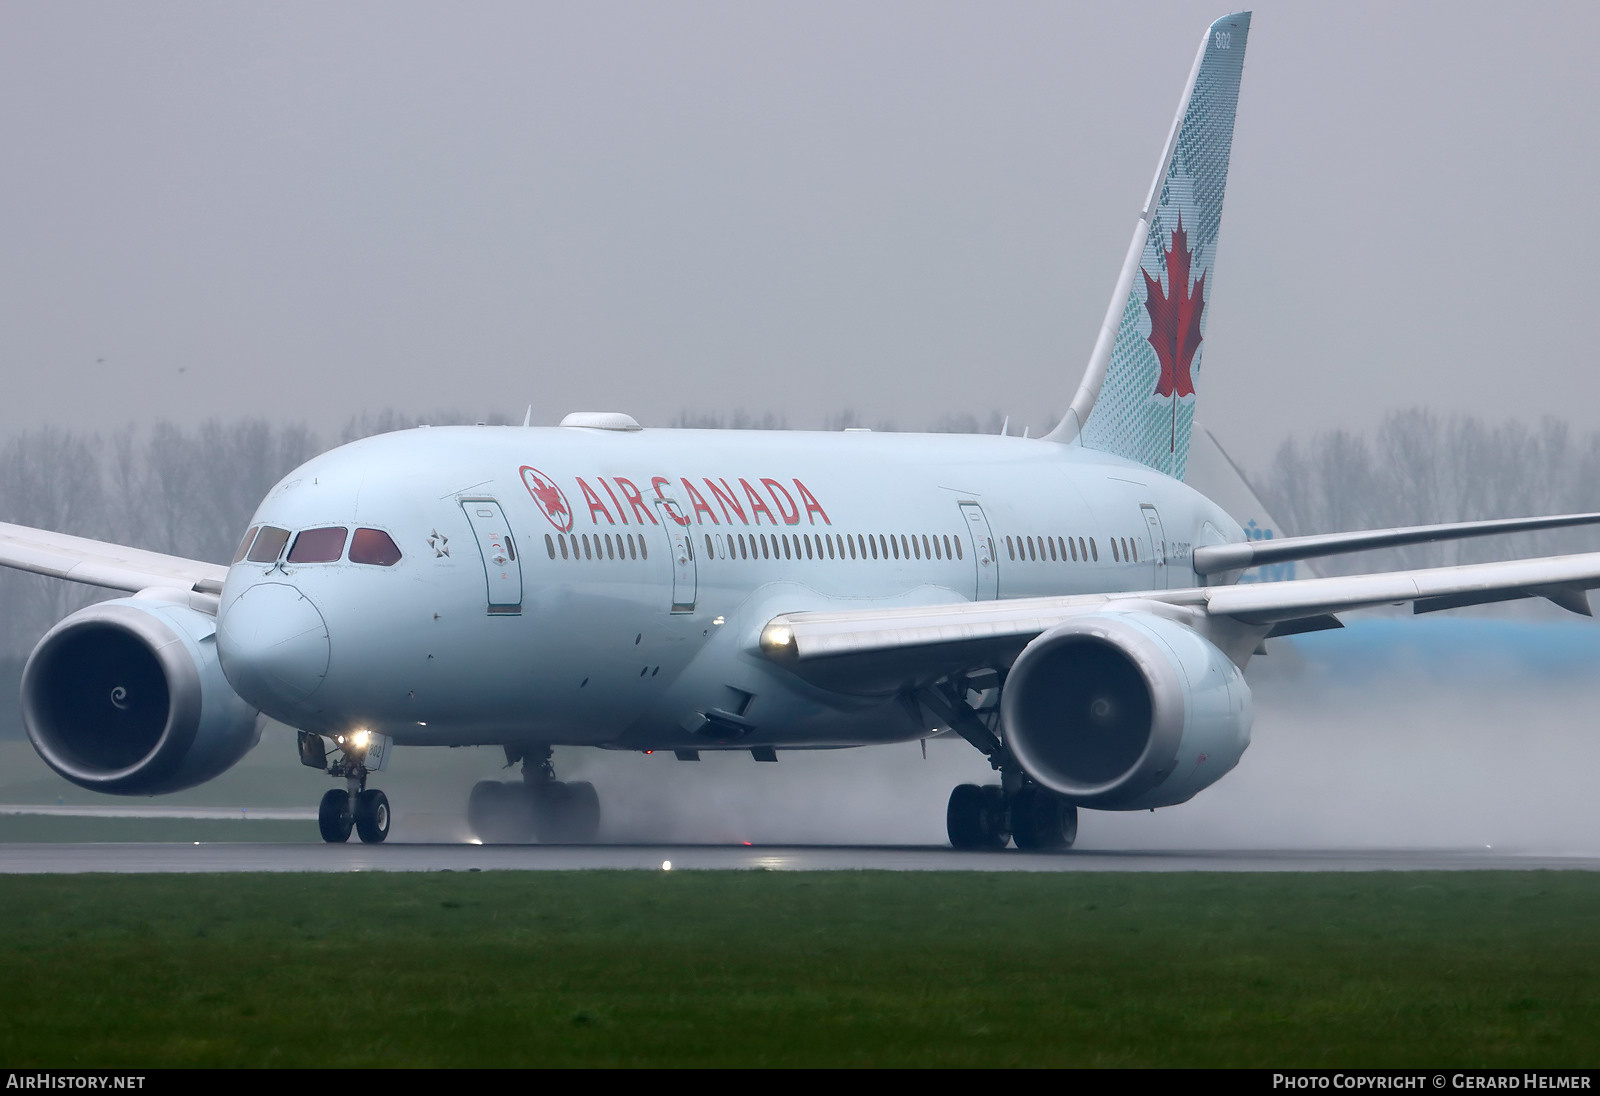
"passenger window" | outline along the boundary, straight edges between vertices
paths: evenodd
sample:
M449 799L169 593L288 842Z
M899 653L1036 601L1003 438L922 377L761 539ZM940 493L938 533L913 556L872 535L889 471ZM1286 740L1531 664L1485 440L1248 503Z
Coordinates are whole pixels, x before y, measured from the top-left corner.
M392 566L400 560L401 552L389 534L380 530L368 528L358 528L351 537L349 557L352 562L380 566ZM300 548L298 539L296 549Z
M233 558L232 563L236 564L244 559L254 539L259 528L258 526L251 526L243 537Z
M962 560L964 557L960 539L958 535L954 542L955 554L957 560Z
M710 534L705 534L706 559L715 559L715 551Z
M342 555L348 532L345 527L328 527L302 531L296 537L288 556L288 562L299 563L330 562L338 560Z
M1013 560L1016 558L1011 535L1007 535L1005 539L1007 544L1008 552L1009 557Z
M558 535L556 539L559 543L560 547L561 558L565 560L569 558L568 548L566 538Z
M551 560L555 560L556 556L554 541L550 534L545 534L544 537L547 547L547 552Z
M1055 541L1049 537L1045 537L1046 543L1049 550L1050 559L1057 562L1057 557Z
M1098 552L1096 543L1094 537L1089 537L1089 545L1091 556L1093 561L1098 562Z
M246 558L251 562L266 563L276 562L290 535L288 530L264 525L260 530Z

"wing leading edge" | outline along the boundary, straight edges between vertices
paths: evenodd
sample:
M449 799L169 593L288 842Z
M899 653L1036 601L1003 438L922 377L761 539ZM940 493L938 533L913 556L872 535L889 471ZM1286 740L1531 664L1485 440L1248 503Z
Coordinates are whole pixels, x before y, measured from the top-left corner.
M18 525L0 522L0 565L94 586L132 593L156 587L181 589L213 598L220 592L227 570L226 566Z
M1095 611L1142 610L1177 616L1201 628L1230 633L1234 641L1224 645L1244 659L1264 636L1339 626L1333 613L1381 605L1412 603L1415 612L1542 596L1569 610L1590 616L1587 591L1600 586L1600 552L1574 555L1330 578L1318 578L1268 583L945 604L933 606L794 613L777 616L762 630L758 646L766 657L817 683L850 691L879 691L930 680L942 674L984 665L1007 665L1031 639L1074 616Z

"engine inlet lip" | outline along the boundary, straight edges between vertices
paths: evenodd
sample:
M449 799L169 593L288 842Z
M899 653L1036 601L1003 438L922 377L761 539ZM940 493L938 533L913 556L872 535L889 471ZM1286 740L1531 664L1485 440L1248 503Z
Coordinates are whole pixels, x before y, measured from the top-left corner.
M1168 665L1150 657L1149 644L1157 638L1142 628L1108 614L1065 623L1033 639L1017 659L1002 691L1001 712L1006 744L1030 777L1075 802L1091 806L1100 802L1123 801L1159 783L1169 772L1182 736L1185 705L1182 685ZM1034 749L1028 737L1015 732L1021 723L1022 692L1031 677L1049 668L1044 656L1058 647L1076 645L1095 646L1110 650L1128 661L1142 678L1150 699L1152 723L1139 757L1124 772L1093 784L1071 779ZM1157 650L1166 646L1156 639Z
M88 607L64 619L48 632L30 655L24 667L21 682L22 718L29 740L48 766L70 781L95 791L115 791L124 785L145 784L175 769L192 743L199 726L201 711L200 678L180 635L151 611L124 604L110 603ZM109 769L85 764L57 744L47 731L47 714L39 697L43 685L40 681L61 644L70 636L87 631L118 631L145 644L166 680L169 700L166 721L153 747L142 757L123 768Z

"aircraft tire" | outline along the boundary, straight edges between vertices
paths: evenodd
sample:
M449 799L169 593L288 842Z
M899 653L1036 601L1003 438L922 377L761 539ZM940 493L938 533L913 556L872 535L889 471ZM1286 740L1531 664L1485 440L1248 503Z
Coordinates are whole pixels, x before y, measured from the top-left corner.
M389 833L391 817L389 801L382 790L368 789L361 792L357 798L355 817L355 828L362 842L371 844L382 843Z
M538 840L545 843L588 843L594 840L598 832L600 817L600 806L597 793L593 785L587 782L554 782L544 786L537 794L534 812L534 827Z
M473 786L468 803L468 825L474 836L484 843L514 843L528 841L531 829L530 806L520 785L491 781L482 781Z
M1004 796L999 787L964 784L953 789L947 807L947 833L952 846L958 849L1002 849L1006 843Z
M348 792L340 789L331 789L323 796L319 805L318 818L319 830L324 841L328 843L342 843L348 841L353 827L353 820L350 809Z
M1077 828L1077 807L1048 789L1029 784L1022 787L1012 799L1011 814L1013 837L1018 848L1026 850L1048 850L1069 848L1075 840Z
M573 843L593 843L598 833L601 816L601 809L597 792L591 782L571 782L566 785L565 802L563 812L563 828L566 841Z

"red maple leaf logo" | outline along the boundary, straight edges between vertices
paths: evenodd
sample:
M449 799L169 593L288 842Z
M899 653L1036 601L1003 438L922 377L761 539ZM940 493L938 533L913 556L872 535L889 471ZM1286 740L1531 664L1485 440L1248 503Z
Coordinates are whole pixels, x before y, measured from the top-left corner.
M571 531L572 517L563 493L552 481L537 470L524 465L521 470L521 475L528 490L547 518L559 530L563 532Z
M1170 294L1142 268L1147 290L1146 307L1151 319L1151 332L1148 340L1157 354L1161 370L1155 394L1173 398L1172 448L1175 452L1176 397L1195 395L1190 367L1202 339L1200 325L1205 304L1204 293L1205 272L1189 287L1189 276L1193 255L1188 248L1180 213L1177 226L1171 236L1171 248L1166 253L1166 265Z

